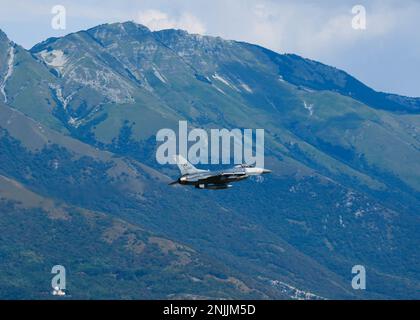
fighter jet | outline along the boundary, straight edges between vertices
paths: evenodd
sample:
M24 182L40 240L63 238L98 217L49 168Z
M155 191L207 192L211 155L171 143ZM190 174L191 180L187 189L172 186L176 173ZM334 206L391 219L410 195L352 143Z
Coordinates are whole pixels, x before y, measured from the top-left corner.
M170 183L169 185L181 184L182 185L192 185L199 189L226 189L232 187L229 183L243 180L253 176L269 173L272 171L263 168L259 168L244 164L239 165L227 170L213 171L197 169L183 157L178 155L174 158L181 173L181 175L177 180Z

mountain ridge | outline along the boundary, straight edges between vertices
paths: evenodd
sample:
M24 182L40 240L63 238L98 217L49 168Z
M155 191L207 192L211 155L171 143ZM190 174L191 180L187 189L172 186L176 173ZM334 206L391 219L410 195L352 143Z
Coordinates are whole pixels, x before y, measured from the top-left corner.
M287 61L281 62L281 66L290 68L295 63L294 60L304 61L307 64L315 64L330 71L330 69L339 74L341 78L345 78L345 81L351 84L346 87L341 87L337 84L324 87L319 82L301 79L289 75L290 71L287 70L288 75L284 77L293 84L307 86L312 89L317 90L336 90L340 93L355 98L362 102L372 105L377 108L384 108L389 111L416 113L420 111L420 97L406 97L402 95L376 91L368 87L356 79L346 72L336 68L332 68L322 63L293 54L286 53L282 54L277 53L269 49L264 48L258 45L240 41L224 40L217 36L212 36L193 34L189 34L187 31L178 29L167 29L156 31L152 31L145 26L130 21L119 23L108 23L96 26L83 31L74 32L62 37L53 37L48 39L33 46L29 51L35 53L46 46L60 39L71 36L76 35L81 32L84 32L91 35L95 31L107 28L124 28L128 26L136 28L136 30L140 30L145 34L153 35L160 39L159 35L167 33L179 34L183 36L187 36L193 39L208 39L209 42L219 40L235 42L247 46L262 49L269 57L276 56L272 59L283 57ZM373 95L373 97L363 99L363 95ZM351 88L361 92L352 93ZM386 106L380 105L385 103Z

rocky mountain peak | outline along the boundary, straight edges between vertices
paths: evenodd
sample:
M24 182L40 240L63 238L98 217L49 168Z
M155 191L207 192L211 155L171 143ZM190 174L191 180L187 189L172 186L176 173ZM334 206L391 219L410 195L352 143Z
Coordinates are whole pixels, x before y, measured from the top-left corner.
M9 40L7 36L2 30L1 28L0 30L0 42L6 41L10 41Z

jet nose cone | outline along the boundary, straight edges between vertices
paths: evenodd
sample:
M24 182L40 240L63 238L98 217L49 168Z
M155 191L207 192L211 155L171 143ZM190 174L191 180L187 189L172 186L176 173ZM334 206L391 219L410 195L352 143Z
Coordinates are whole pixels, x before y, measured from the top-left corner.
M263 169L263 172L261 173L265 174L273 172L272 171L267 169Z

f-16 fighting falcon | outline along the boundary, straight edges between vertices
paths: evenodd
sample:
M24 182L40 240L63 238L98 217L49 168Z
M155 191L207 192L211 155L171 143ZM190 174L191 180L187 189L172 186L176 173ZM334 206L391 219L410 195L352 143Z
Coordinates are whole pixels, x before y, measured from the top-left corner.
M172 185L178 184L185 185L193 185L199 189L226 189L233 186L228 183L244 180L252 176L269 173L272 171L262 168L255 167L245 164L237 165L233 168L225 170L216 171L202 170L196 168L184 158L178 155L174 157L182 176L177 180L169 184Z

